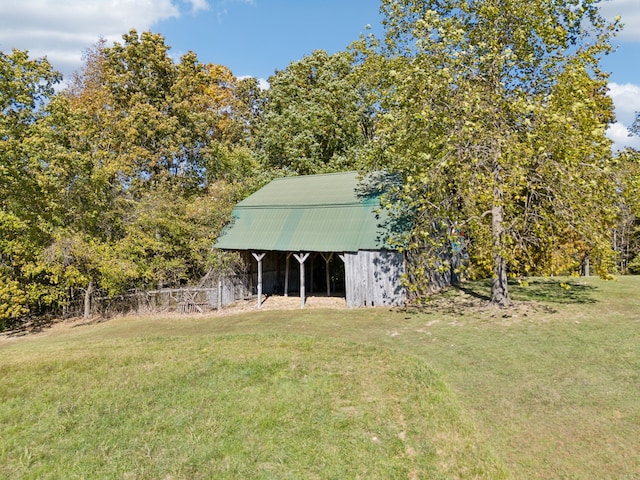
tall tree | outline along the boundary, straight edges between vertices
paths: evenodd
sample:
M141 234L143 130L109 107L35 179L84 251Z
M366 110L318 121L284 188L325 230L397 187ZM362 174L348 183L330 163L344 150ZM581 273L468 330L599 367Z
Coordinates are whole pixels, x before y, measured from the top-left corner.
M291 64L284 70L278 72L269 79L270 87L266 95L257 135L258 148L268 168L282 169L286 172L304 174L351 169L355 166L355 149L364 143L366 131L363 127L367 120L356 82L357 78L353 73L353 57L344 51L330 56L325 51L316 51L311 55Z
M627 148L617 154L616 160L618 164L616 169L617 179L617 190L620 194L620 204L621 216L619 224L614 233L614 246L618 254L618 261L622 271L636 274L640 274L640 152L632 148ZM637 116L629 134L640 134L640 124Z
M33 126L31 155L36 181L47 200L47 210L50 215L50 239L42 253L29 269L31 276L39 278L42 285L55 284L59 294L83 290L86 313L92 294L98 290L110 294L121 293L132 288L181 285L207 273L208 259L198 239L204 236L210 240L221 227L207 233L205 226L217 225L220 212L229 212L227 195L219 195L225 202L198 209L201 216L191 216L192 204L198 204L201 196L211 198L210 190L220 188L220 180L235 181L246 172L250 178L255 163L245 147L237 148L236 105L240 102L235 93L236 78L223 66L201 64L191 51L175 63L168 55L168 47L160 35L131 31L111 48L101 41L86 54L83 69L76 74L67 88L50 101L42 111L47 114Z
M508 274L529 272L540 258L565 244L583 242L585 250L594 250L603 260L610 254L607 241L613 219L611 206L610 145L605 136L606 125L612 120L612 104L606 96L606 76L599 68L599 57L610 50L609 39L618 27L607 24L598 12L598 0L535 0L525 3L515 0L382 0L386 35L381 48L370 44L364 68L378 71L381 113L373 165L401 172L404 186L395 196L414 217L414 229L406 244L410 251L437 252L464 230L475 269L481 272L489 270L493 276L491 303L502 306L509 306Z
M30 144L33 125L43 115L43 107L54 93L53 87L61 78L46 59L32 59L26 51L14 50L9 54L0 51L0 322L23 314L29 310L29 299L33 296L22 268L25 262L29 262L40 253L48 241L46 211L38 184L34 176L34 166L30 153Z

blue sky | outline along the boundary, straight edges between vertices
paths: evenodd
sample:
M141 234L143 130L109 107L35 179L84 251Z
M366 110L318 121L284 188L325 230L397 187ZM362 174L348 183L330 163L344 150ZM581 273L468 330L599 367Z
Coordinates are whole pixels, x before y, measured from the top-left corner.
M201 61L221 64L229 67L236 76L253 76L265 79L273 74L275 69L282 70L291 62L298 60L318 49L333 53L343 50L362 33L368 24L381 30L377 1L372 0L254 0L253 2L231 1L214 3L209 10L197 12L182 18L174 18L159 22L155 28L164 35L174 51L181 52L194 49ZM185 22L189 23L189 28L185 30Z
M82 53L101 37L111 42L120 40L123 33L132 28L142 31L150 30L164 35L173 55L177 58L189 50L196 52L200 61L217 63L229 67L236 76L253 76L263 79L317 49L333 53L344 49L371 25L375 33L381 32L378 0L22 0L18 1L0 0L0 50L9 51L13 48L28 50L33 57L45 56L67 76L81 65ZM603 3L603 11L609 19L621 14L626 27L616 41L619 49L604 60L604 69L610 72L610 94L615 103L618 122L610 128L609 135L619 148L626 144L640 149L640 138L628 138L626 128L640 109L640 0L609 0Z

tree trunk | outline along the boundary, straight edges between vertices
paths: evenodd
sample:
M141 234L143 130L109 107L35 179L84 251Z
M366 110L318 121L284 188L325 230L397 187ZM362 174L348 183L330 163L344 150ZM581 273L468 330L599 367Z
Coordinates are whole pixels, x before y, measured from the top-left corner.
M508 290L508 283L506 262L503 256L498 253L494 253L493 261L494 265L494 273L491 292L491 304L505 308L512 305Z
M94 287L93 280L91 279L86 289L84 299L84 318L86 319L90 318L91 314L91 298L93 293Z
M503 194L501 179L501 174L499 165L495 162L493 169L494 180L492 214L492 227L491 231L492 239L492 251L493 277L491 293L491 304L500 307L508 307L512 305L508 290L508 282L506 261L504 255L504 217Z

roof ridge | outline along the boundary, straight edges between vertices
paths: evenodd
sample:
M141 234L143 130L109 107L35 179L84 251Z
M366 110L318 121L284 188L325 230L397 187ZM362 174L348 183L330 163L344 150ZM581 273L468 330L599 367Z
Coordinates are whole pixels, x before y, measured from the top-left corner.
M289 180L294 179L304 178L308 179L310 177L333 176L351 174L359 175L359 172L355 171L347 171L345 172L331 172L315 174L295 175L286 176L282 177L277 177L272 180L273 181Z
M280 208L295 209L322 208L354 207L365 208L369 208L373 205L370 203L358 201L359 202L337 203L328 203L306 204L281 204L241 205L237 204L235 208L250 209L276 209Z

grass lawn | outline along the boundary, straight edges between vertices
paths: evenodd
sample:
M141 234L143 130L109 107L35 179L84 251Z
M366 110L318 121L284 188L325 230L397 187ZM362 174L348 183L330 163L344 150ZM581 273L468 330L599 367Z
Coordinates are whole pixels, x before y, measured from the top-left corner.
M0 340L0 478L363 478L517 478L638 478L640 474L640 277L623 277L609 283L598 279L533 279L526 286L513 286L514 310L504 311L483 307L489 285L476 282L440 295L422 309L376 309L267 311L228 316L132 317L73 328L54 328L37 335Z

